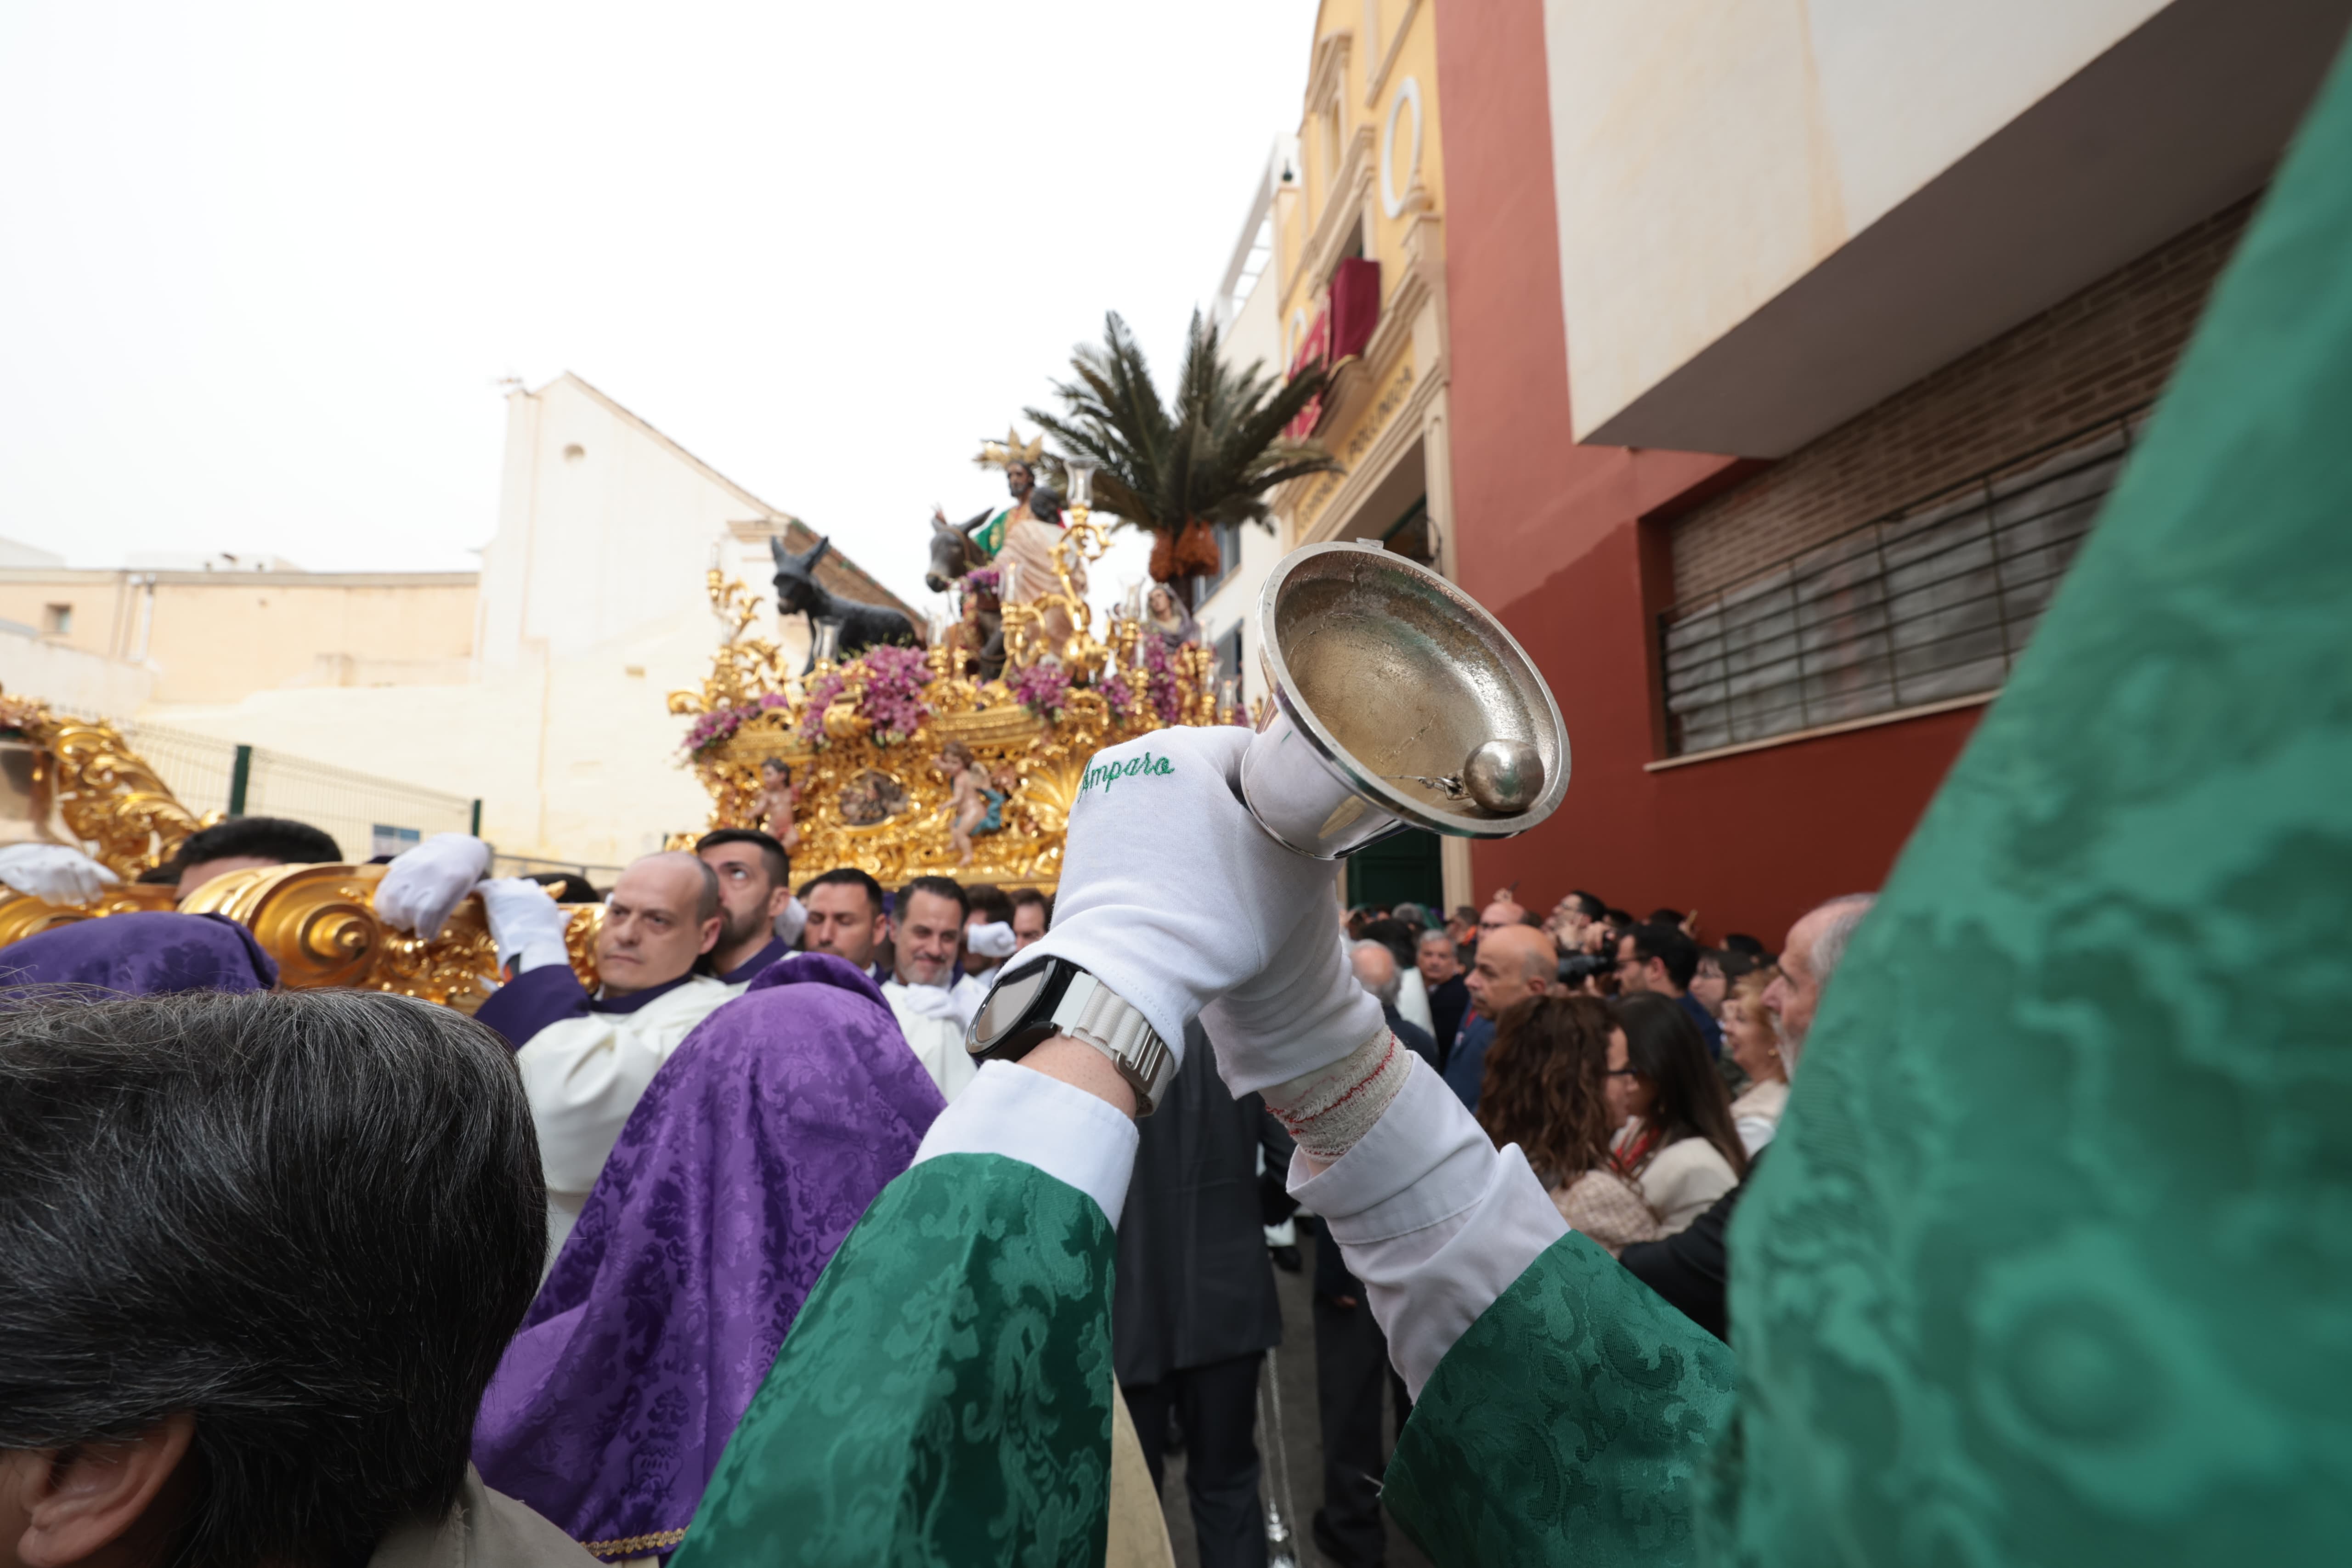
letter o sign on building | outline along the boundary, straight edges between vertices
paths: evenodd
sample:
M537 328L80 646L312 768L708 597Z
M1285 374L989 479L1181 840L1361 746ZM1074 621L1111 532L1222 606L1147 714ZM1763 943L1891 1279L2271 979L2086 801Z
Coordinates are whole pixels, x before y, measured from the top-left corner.
M1381 195L1385 215L1392 220L1402 215L1405 195L1417 174L1423 153L1423 119L1417 79L1409 76L1402 81L1386 115L1381 141L1380 172ZM1394 168L1394 150L1400 110L1409 104L1412 110L1411 155L1405 166L1404 192L1399 192Z

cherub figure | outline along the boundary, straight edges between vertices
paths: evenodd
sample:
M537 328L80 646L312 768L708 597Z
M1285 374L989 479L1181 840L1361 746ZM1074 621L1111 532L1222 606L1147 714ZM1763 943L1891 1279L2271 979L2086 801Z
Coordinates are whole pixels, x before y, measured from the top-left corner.
M950 816L950 842L958 853L958 867L969 866L974 856L973 837L997 831L1002 827L1002 812L1006 795L997 788L989 770L977 760L968 744L958 740L944 746L935 765L950 778L952 789L946 808Z
M761 789L758 797L758 815L761 827L779 841L788 856L795 850L799 837L795 818L800 788L792 782L790 766L777 758L767 758L761 763Z

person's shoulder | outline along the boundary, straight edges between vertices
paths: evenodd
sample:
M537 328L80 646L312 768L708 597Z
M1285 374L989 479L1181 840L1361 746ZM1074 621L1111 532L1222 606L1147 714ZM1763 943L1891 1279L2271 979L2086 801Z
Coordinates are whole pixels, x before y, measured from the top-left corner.
M1649 1191L1714 1184L1723 1189L1737 1184L1738 1176L1727 1159L1705 1137L1693 1134L1667 1145L1654 1155L1643 1173L1643 1185Z

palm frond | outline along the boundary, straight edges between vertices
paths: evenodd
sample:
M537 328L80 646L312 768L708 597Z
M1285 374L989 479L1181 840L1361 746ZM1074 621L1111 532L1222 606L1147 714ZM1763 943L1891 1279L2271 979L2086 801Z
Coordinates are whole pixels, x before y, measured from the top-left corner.
M1328 384L1328 374L1319 368L1286 380L1258 363L1236 368L1223 362L1216 328L1194 312L1172 395L1162 402L1143 352L1122 317L1108 313L1102 342L1079 348L1072 356L1071 379L1053 385L1059 410L1024 409L1024 416L1045 431L1066 456L1096 463L1095 494L1102 510L1155 532L1175 533L1195 520L1215 523L1266 521L1269 491L1294 479L1340 468L1328 451L1313 441L1287 441L1281 434Z

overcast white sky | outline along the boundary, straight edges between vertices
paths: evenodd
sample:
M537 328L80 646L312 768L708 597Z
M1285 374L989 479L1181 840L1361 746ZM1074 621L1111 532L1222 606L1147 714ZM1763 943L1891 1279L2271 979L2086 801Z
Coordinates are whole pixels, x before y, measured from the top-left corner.
M497 378L578 373L767 501L803 517L919 605L926 519L935 500L961 518L1002 492L970 459L1120 310L1170 375L1188 311L1214 290L1275 135L1297 125L1312 36L1313 0L845 5L416 3L390 6L0 2L0 534L106 567L134 551L265 551L312 568L468 568L494 529L504 415Z

